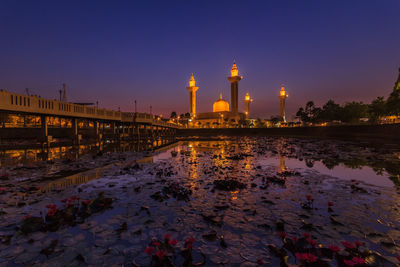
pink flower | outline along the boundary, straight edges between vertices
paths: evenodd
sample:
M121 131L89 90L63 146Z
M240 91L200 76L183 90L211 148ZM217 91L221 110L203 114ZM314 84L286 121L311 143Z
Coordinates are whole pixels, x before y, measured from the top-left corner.
M354 249L355 247L352 243L345 241L341 241L342 244L345 248L350 249Z
M164 239L168 241L170 238L170 234L165 234L164 237Z
M348 266L353 266L356 264L351 260L344 260L343 262Z
M318 258L314 255L310 253L295 253L296 258L300 260L301 261L315 262L317 259Z
M317 243L316 241L311 239L312 238L307 238L306 240L311 246L315 247Z
M284 232L278 232L278 235L282 238L286 238L287 234Z
M362 246L363 244L363 242L357 241L355 241L354 244L358 247Z
M260 257L258 260L257 258L257 263L258 265L262 265L263 263L262 259Z
M145 253L149 254L147 255L152 255L152 254L154 250L154 248L149 246L147 246L145 250Z
M331 245L327 247L333 252L336 253L341 251L340 247L339 247L335 245Z
M156 256L160 259L161 259L166 255L165 251L159 250L161 251L157 251L156 254Z
M171 239L173 240L169 240L169 244L173 246L174 246L179 242L175 239Z
M331 207L335 204L334 203L329 201L328 204L329 207Z
M186 237L185 243L185 247L190 249L191 248L193 247L194 239L193 237L188 237L187 239Z
M357 257L353 257L352 260L355 264L360 264L360 265L365 263L365 260L363 258Z

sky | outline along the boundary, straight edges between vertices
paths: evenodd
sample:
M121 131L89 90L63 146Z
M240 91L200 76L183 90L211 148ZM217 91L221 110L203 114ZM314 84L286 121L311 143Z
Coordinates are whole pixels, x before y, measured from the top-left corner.
M279 87L284 84L289 95L287 101L287 118L291 119L301 105L312 99L319 106L331 99L338 103L361 101L368 103L378 96L388 96L393 88L400 65L400 0L394 0L300 0L226 1L219 0L183 1L116 1L30 1L1 0L0 5L0 88L13 92L24 93L26 87L33 94L52 99L57 99L63 82L67 83L67 100L75 102L99 102L99 107L132 112L136 99L138 112L149 112L152 105L153 113L168 116L173 110L180 114L189 111L189 97L186 88L192 72L197 82L197 112L209 112L221 92L226 100L230 101L230 85L227 79L234 59L243 78L239 85L239 99L243 100L247 90L255 101L251 105L251 117L267 118L279 114ZM240 100L239 109L244 110L244 103Z

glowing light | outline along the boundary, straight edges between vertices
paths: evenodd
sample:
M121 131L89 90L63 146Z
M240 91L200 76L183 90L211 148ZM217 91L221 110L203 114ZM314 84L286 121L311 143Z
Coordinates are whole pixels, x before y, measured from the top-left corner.
M229 103L226 101L222 99L222 94L220 94L220 99L214 102L213 107L213 112L218 112L229 111Z
M231 71L231 77L235 77L238 76L238 69L235 62L234 61Z
M193 73L192 73L189 83L189 87L195 87L196 81L195 81Z
M283 97L288 97L288 95L286 94L284 86L282 86L280 92L280 96Z

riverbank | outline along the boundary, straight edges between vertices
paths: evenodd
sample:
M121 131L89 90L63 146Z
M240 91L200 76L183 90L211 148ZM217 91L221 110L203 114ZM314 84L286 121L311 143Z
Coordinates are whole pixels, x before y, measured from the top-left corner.
M195 136L202 138L203 137L230 136L271 136L294 137L302 137L325 138L349 140L367 140L379 143L394 142L400 142L400 124L387 124L383 125L345 125L337 126L315 127L274 128L207 128L179 129L176 135L181 138L189 138Z

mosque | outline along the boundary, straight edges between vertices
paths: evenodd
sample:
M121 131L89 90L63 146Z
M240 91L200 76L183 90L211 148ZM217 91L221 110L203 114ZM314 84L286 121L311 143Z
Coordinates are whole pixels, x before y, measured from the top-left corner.
M189 92L189 102L192 126L199 127L223 127L236 126L250 117L250 103L253 101L247 91L244 101L245 105L245 112L243 113L239 112L238 107L238 100L239 82L244 78L239 75L238 69L236 64L234 61L231 71L231 75L227 78L231 85L231 103L223 99L222 94L219 97L213 104L213 112L196 113L196 92L198 88L192 73L187 89Z

